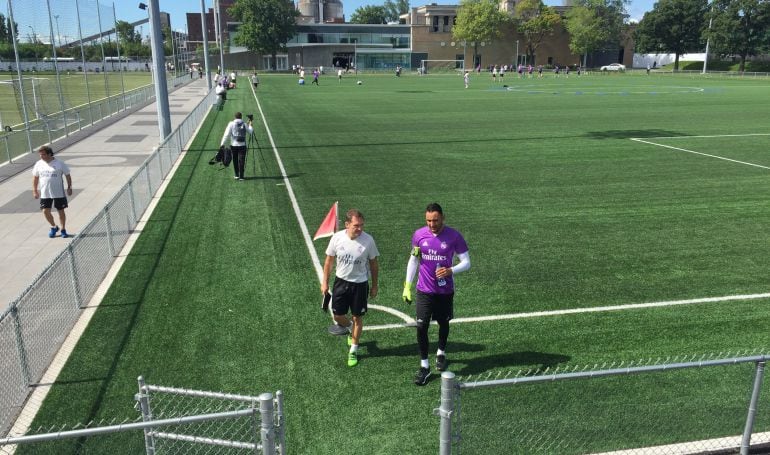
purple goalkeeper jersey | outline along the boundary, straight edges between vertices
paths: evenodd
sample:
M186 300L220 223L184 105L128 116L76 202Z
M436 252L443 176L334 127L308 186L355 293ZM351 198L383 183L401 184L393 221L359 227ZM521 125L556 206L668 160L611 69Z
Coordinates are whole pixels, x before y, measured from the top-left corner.
M439 235L434 235L427 226L417 229L412 238L412 248L419 248L420 256L417 290L424 293L441 294L450 294L454 292L453 275L442 280L446 282L441 286L435 274L437 266L448 267L453 266L453 258L455 254L467 253L468 248L464 238L459 232L445 225Z

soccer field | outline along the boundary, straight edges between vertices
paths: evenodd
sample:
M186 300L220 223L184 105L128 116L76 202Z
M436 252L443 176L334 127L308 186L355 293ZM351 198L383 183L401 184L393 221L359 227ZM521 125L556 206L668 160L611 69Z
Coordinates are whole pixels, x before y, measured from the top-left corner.
M435 201L443 205L447 224L461 231L469 244L472 268L456 277L455 318L448 345L449 369L462 377L482 377L524 370L767 350L770 295L770 214L769 210L770 136L766 123L770 81L632 74L493 81L475 73L467 90L458 76L365 75L321 78L320 86L298 86L293 76L262 76L256 98L246 83L229 93L223 112L213 110L181 164L120 273L43 406L34 427L136 417L132 400L138 374L155 384L249 394L279 390L285 394L288 445L290 453L437 453L439 420L432 413L440 398L437 376L425 387L415 387L411 379L418 365L414 329L405 327L414 310L400 301L412 231L424 224L424 206ZM511 427L539 435L559 426L568 439L618 423L624 431L598 432L588 449L598 451L741 434L733 419L745 411L752 376L729 369L640 379L618 378L608 385L574 382L555 391L546 387L475 393L463 407L464 453L555 453L512 441ZM319 311L318 265L306 245L335 200L343 212L352 206L362 210L380 251L380 293L366 317L359 366L347 368L345 339L326 334L330 318ZM206 163L216 152L224 127L235 111L255 114L258 144L248 157L246 182L232 179L232 169L218 170ZM81 443L84 453L144 453L143 438L137 433L47 446L51 453L66 453ZM755 429L770 430L769 398L764 393ZM313 252L322 258L328 238L313 243ZM533 424L537 410L548 413L545 423ZM43 453L39 444L20 453ZM431 350L435 350L436 328L431 328Z
M58 93L58 86L60 82L65 110L88 103L89 99L93 102L111 95L121 94L123 89L127 91L153 83L150 72L126 72L122 74L113 72L88 74L88 91L86 87L86 78L82 73L68 72L62 72L58 80L55 73L33 73L25 74L24 78L26 102L29 107L28 114L31 120L35 118L35 113L32 106L39 106L40 113L47 114L61 111L61 103ZM18 125L23 123L23 115L20 106L20 98L12 82L19 79L16 73L0 73L0 114L2 118L3 125Z

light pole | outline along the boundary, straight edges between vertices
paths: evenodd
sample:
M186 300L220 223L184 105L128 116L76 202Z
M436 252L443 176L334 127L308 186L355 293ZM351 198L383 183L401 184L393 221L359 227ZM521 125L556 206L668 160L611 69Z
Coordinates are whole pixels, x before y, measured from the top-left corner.
M516 56L517 58L516 62L516 66L518 69L519 61L519 40L516 40Z
M57 37L59 42L59 46L61 46L61 37L58 20L60 16L58 15L54 15L54 17L56 24ZM54 45L56 46L55 42Z

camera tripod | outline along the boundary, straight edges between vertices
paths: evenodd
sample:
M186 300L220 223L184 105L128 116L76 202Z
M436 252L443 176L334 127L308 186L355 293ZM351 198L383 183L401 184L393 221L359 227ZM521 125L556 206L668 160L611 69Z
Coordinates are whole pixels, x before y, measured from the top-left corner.
M252 151L252 162L253 172L256 177L256 166L257 152L258 150L261 157L261 148L259 144L258 140L253 130L249 135L247 139L247 149Z

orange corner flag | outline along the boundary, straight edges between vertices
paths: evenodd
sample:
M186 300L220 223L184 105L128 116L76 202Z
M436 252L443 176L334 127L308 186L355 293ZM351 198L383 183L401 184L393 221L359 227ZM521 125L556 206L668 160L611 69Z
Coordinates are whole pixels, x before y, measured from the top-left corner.
M326 216L315 234L313 238L314 241L320 238L332 236L337 230L338 224L337 214L338 206L338 202L335 202Z

